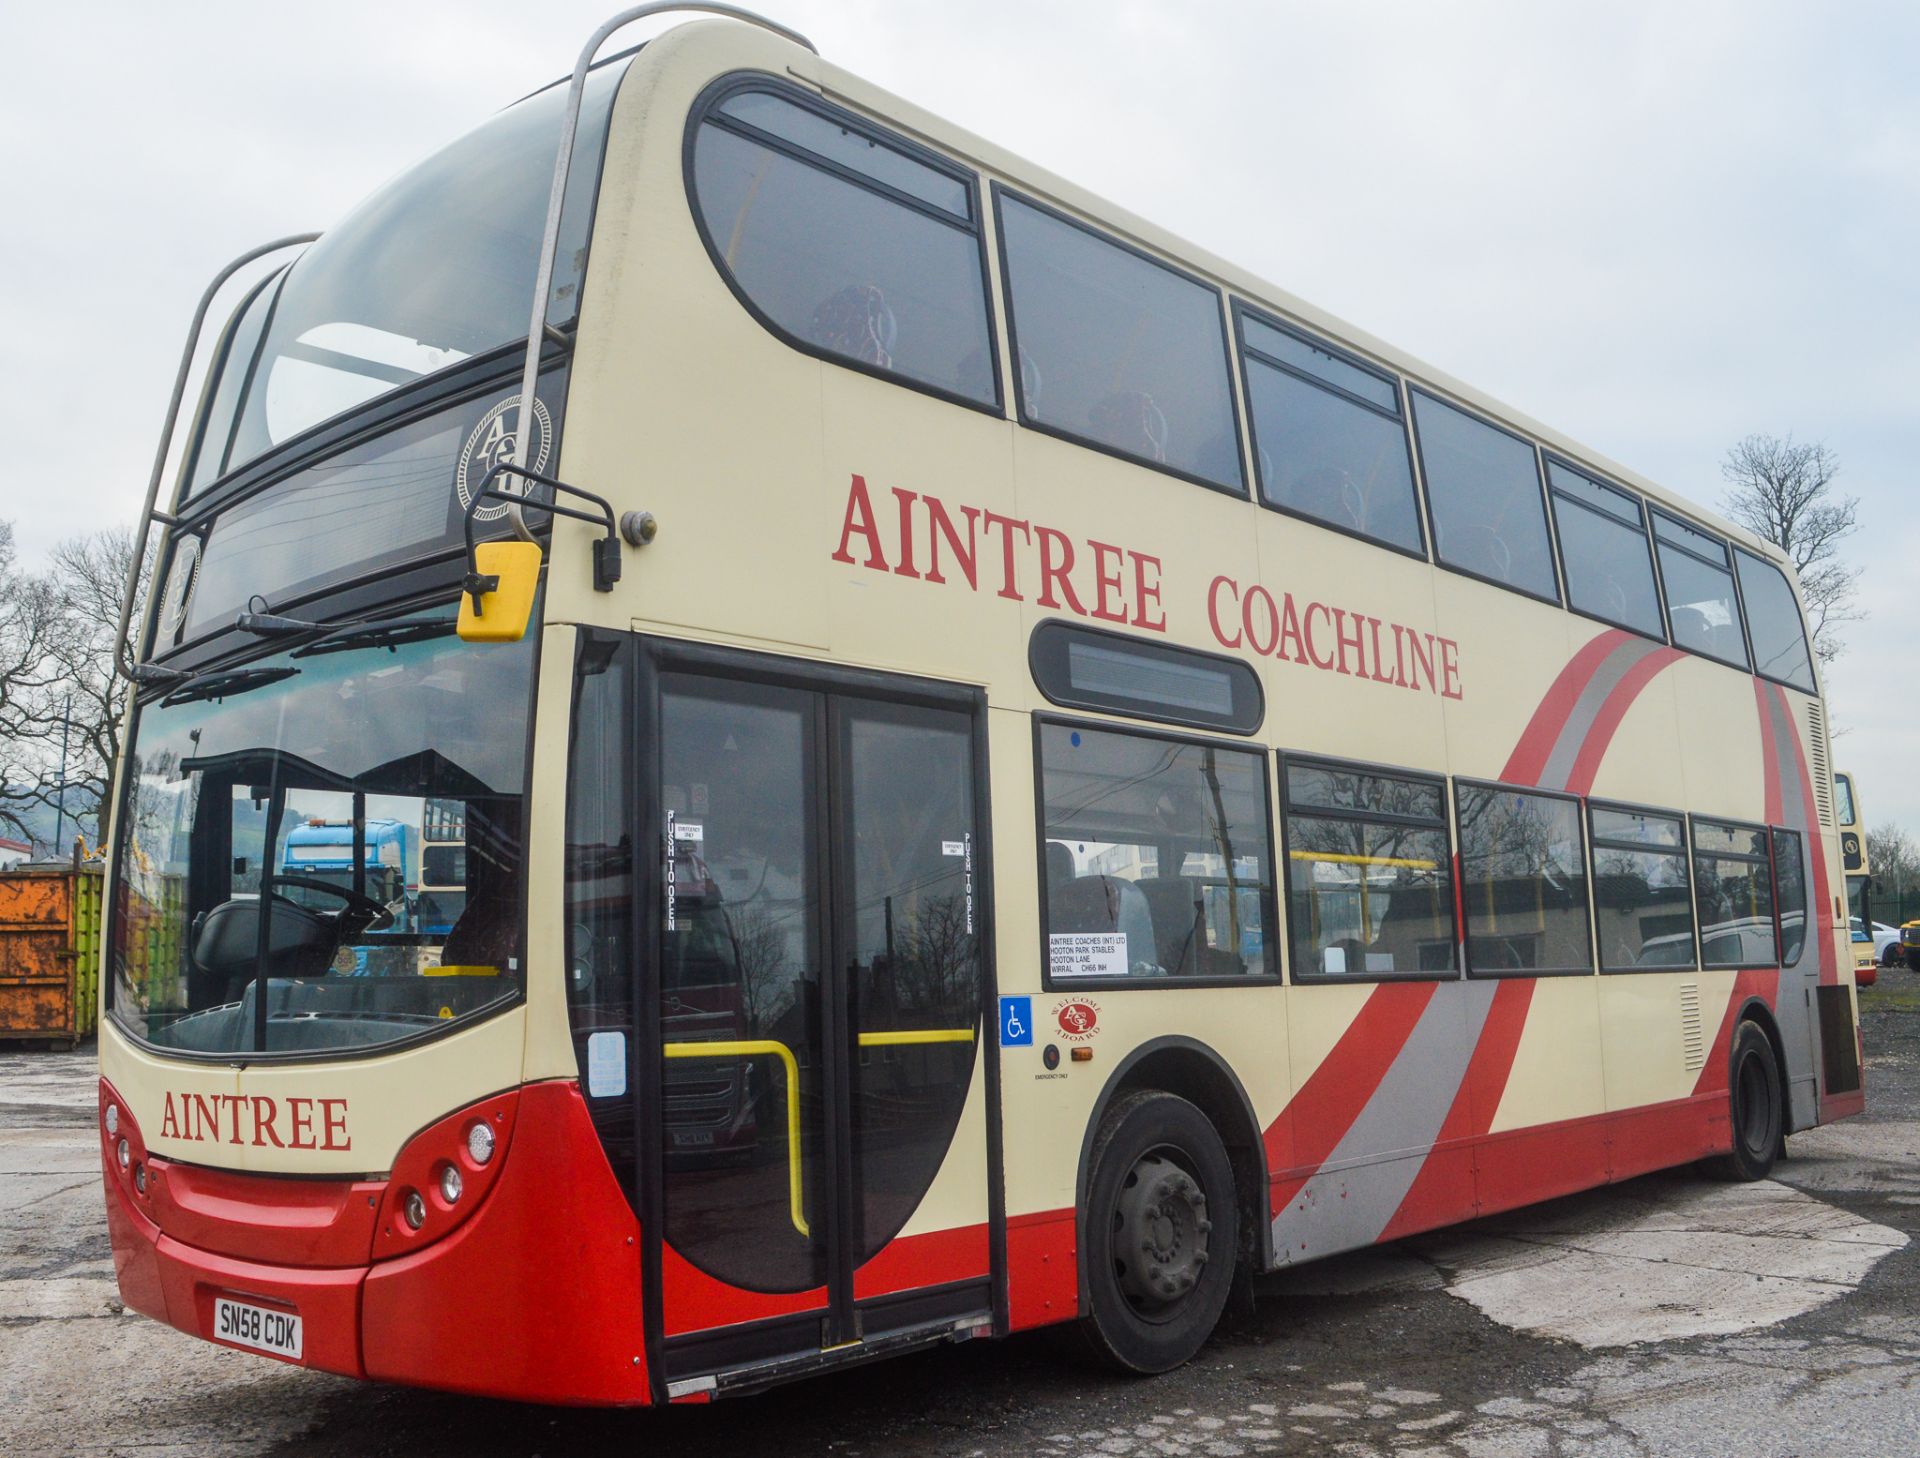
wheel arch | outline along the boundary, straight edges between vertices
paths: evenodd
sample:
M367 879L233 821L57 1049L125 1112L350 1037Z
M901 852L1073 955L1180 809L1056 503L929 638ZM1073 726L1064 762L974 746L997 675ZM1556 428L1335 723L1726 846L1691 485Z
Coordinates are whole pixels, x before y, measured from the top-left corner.
M1094 1103L1083 1134L1075 1186L1076 1221L1084 1217L1092 1173L1092 1153L1097 1133L1115 1099L1137 1090L1159 1090L1182 1097L1199 1108L1220 1135L1233 1170L1243 1231L1239 1256L1250 1256L1255 1265L1241 1274L1249 1277L1271 1266L1271 1224L1265 1146L1257 1116L1241 1082L1218 1051L1188 1036L1168 1035L1147 1041L1131 1051L1112 1072ZM1086 1315L1088 1295L1087 1240L1076 1241L1080 1314Z

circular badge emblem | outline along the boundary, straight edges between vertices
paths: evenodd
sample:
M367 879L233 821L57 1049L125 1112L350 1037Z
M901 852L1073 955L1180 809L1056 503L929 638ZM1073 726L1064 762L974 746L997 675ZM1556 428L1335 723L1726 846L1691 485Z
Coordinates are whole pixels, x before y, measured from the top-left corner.
M157 640L171 641L179 632L190 602L202 550L202 541L197 535L180 538L175 549L160 607Z
M470 506L490 470L513 460L521 421L520 398L517 393L496 403L471 430L460 453L456 475L456 493L463 511ZM545 472L552 442L552 421L546 404L536 397L533 412L533 435L526 457L527 470ZM506 515L508 504L491 500L473 512L475 520L489 523ZM504 477L495 482L497 489L518 493L524 490L513 477Z
M1064 1000L1053 1010L1062 1035L1070 1042L1083 1042L1093 1037L1098 1027L1098 1006L1087 999Z

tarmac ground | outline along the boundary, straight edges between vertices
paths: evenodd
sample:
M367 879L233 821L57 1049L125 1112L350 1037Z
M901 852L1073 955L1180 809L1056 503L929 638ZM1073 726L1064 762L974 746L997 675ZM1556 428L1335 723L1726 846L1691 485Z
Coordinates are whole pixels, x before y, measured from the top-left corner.
M1774 1180L1747 1186L1710 1183L1689 1170L1657 1175L1264 1279L1253 1312L1236 1314L1191 1365L1155 1380L1122 1380L1090 1366L1063 1333L966 1343L706 1407L635 1413L559 1410L363 1384L206 1344L120 1309L112 1274L92 1128L95 1076L91 1052L0 1054L0 1454L463 1458L615 1452L755 1458L804 1454L1109 1456L1307 1454L1360 1458L1691 1458L1729 1453L1748 1458L1909 1458L1920 1453L1920 1101L1920 976L1901 969L1863 993L1868 1114L1795 1136Z

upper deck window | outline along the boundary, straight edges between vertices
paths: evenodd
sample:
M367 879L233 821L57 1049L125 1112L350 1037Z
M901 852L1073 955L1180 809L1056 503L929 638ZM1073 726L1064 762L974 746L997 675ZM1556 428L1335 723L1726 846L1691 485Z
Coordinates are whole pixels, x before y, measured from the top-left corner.
M383 188L310 247L284 274L282 283L253 297L233 334L190 479L196 490L311 426L475 355L524 339L567 88L555 85L505 110ZM595 193L610 111L625 62L596 68L587 82L549 298L548 322L564 326L577 316Z
M1745 670L1749 664L1726 543L1654 509L1652 514L1673 645Z
M1558 598L1535 450L1528 442L1417 389L1412 392L1420 458L1425 477L1438 559L1450 567L1536 597L1557 602Z
M1778 566L1741 549L1734 549L1741 593L1757 671L1810 694L1815 692L1815 681L1805 633L1791 587Z
M1657 640L1665 639L1643 508L1637 498L1551 459L1547 463L1548 481L1569 603L1575 610Z
M1015 349L1021 422L1239 494L1245 489L1219 292L1169 266L1008 193L998 192L998 208Z
M732 83L700 116L692 141L691 190L703 234L717 265L764 324L803 350L975 405L997 410L999 395L986 298L985 269L972 175L942 159L814 100L764 82Z
M1424 552L1408 443L1396 381L1305 336L1241 312L1239 322L1261 499L1273 506L1418 556Z

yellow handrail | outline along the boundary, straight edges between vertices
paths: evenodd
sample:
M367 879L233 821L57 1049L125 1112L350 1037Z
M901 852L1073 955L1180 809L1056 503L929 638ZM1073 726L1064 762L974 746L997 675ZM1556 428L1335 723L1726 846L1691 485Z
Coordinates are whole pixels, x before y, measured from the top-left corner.
M774 1040L741 1040L665 1043L661 1050L667 1059L689 1059L762 1055L774 1056L781 1061L786 1075L786 1115L788 1146L790 1217L796 1231L804 1237L810 1236L810 1229L803 1210L797 1061L788 1046Z
M1290 859L1309 861L1370 866L1384 866L1434 870L1440 869L1441 863L1432 859L1374 856L1306 850L1294 850L1290 852Z
M790 1219L798 1234L810 1238L810 1227L804 1213L797 1060L786 1044L773 1040L667 1042L661 1049L667 1059L689 1059L767 1055L779 1058L786 1076L786 1110ZM901 1046L973 1041L975 1034L972 1028L882 1031L858 1034L859 1046Z
M934 1029L887 1031L858 1034L858 1042L861 1047L918 1045L973 1041L975 1034L972 1028L960 1029Z

